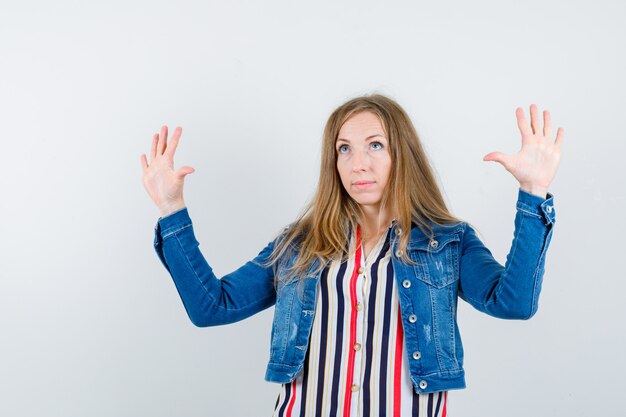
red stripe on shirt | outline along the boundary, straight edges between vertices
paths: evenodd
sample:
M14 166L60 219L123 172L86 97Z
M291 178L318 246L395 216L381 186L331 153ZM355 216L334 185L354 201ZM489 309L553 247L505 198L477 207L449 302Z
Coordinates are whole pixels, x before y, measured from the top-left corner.
M360 248L361 244L361 238L360 227L357 227L356 236L356 247L355 262L350 282L350 303L351 307L350 326L350 339L347 369L347 378L343 417L349 417L350 415L352 390L351 389L353 384L355 352L354 348L356 341L356 324L358 311L356 309L357 300L356 287L359 272L358 271L361 266L361 252Z
M292 385L292 394L287 410L286 417L291 417L292 415L292 410L295 402L296 394L296 385L294 382Z

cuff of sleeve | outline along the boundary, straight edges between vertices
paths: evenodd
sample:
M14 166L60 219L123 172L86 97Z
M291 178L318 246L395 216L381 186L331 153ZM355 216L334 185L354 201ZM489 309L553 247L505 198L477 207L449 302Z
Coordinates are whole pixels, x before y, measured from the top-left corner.
M163 239L183 229L191 226L192 222L186 207L182 209L164 217L159 218L155 227L155 245L159 243Z
M538 217L543 219L546 225L556 223L553 194L548 193L545 199L525 191L520 186L518 194L517 209L522 211L532 216Z

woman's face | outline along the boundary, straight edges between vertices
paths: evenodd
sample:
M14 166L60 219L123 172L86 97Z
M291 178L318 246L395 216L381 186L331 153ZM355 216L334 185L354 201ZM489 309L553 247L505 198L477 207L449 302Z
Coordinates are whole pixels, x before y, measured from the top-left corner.
M391 157L389 151L389 144L378 116L369 112L362 112L352 116L342 125L335 144L337 153L337 169L343 185L350 196L366 210L369 208L377 210L380 208L380 203L389 178L391 167Z

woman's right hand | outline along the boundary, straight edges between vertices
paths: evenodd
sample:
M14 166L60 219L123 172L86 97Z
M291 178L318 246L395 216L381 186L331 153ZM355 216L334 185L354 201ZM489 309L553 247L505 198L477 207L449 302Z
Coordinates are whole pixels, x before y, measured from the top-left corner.
M162 126L159 134L154 134L152 144L150 155L149 163L144 153L140 158L143 171L142 181L145 189L160 211L162 218L185 207L183 196L183 188L185 176L195 171L193 167L185 166L181 167L178 171L174 171L173 160L176 149L182 133L182 127L176 128L169 143L167 143L167 138L168 130L167 126Z

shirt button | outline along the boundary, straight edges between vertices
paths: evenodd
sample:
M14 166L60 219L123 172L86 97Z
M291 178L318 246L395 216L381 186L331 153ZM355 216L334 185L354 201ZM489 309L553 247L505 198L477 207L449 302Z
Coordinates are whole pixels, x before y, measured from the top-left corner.
M547 207L546 205L546 209L547 213L551 213L553 209L552 206L548 205Z
M363 268L362 266L358 268L358 273L361 274L365 271L364 266Z
M396 250L396 257L399 257L397 258L401 257L403 253L402 250L398 250L397 252Z
M423 380L419 382L419 386L421 389L425 389L427 386L427 382L424 380Z
M362 303L357 303L356 305L356 309L357 311L361 311L363 307Z
M359 343L355 343L354 348L355 351L359 351L361 348L361 344Z
M351 391L353 392L357 392L359 390L359 386L357 384L353 384L351 387Z
M433 239L433 240L430 241L430 246L433 248L437 248L438 246L438 241L437 241Z
M407 279L408 280L404 280L402 284L404 288L408 288L411 287L411 282Z
M410 323L415 323L417 320L417 316L415 314L411 314L408 319Z
M419 351L415 351L417 352L414 352L412 356L413 356L413 359L418 360L421 358L421 353Z

